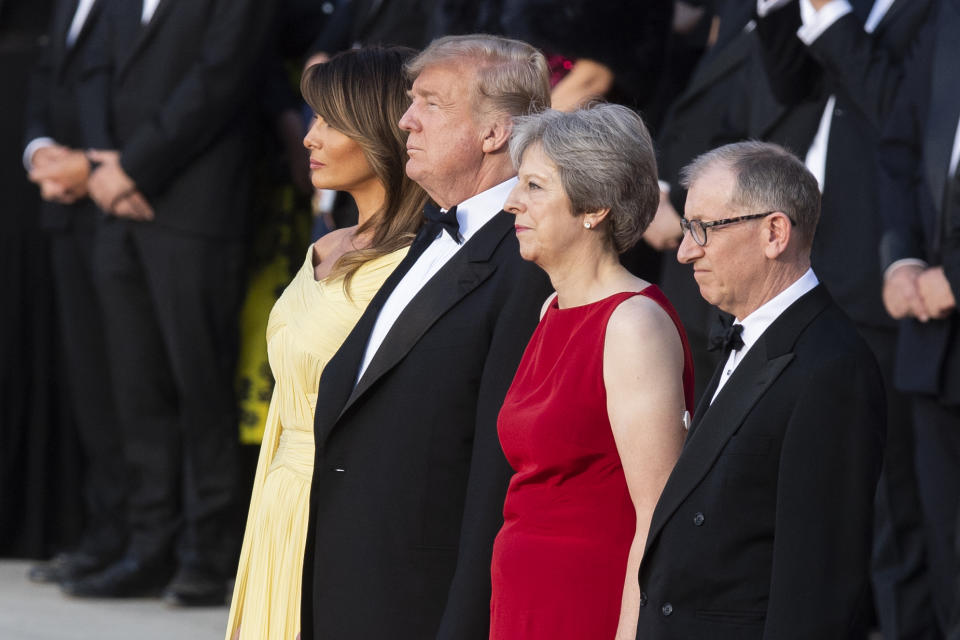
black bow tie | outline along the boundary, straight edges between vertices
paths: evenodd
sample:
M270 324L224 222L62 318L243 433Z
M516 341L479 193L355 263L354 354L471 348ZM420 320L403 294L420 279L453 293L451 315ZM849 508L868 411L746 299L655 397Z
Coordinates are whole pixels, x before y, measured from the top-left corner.
M722 349L725 354L731 351L739 351L744 345L741 335L743 330L743 324L732 324L726 327L718 323L710 333L708 350L713 351Z
M456 206L452 207L444 213L438 206L431 202L426 205L424 209L424 215L427 221L426 228L431 238L442 231L446 231L457 244L463 244L459 234L459 224L456 215Z

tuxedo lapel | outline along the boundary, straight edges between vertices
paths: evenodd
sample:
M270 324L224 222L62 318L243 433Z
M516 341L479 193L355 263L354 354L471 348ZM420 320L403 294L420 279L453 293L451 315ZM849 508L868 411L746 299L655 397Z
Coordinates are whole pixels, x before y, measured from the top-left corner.
M136 36L129 50L129 54L118 68L118 76L122 76L139 53L145 46L171 11L171 6L176 4L177 0L160 0L149 22L136 30ZM143 6L142 1L138 2L128 2L136 11L138 24L142 13Z
M55 74L58 78L65 65L66 59L71 54L73 47L68 47L66 41L71 24L78 7L79 0L66 0L56 4L54 18L52 35L54 39L49 45L54 53L56 64Z
M749 413L794 358L793 347L799 334L831 301L823 286L818 286L791 305L764 333L745 356L712 404L708 402L718 380L719 369L698 408L697 416L681 455L669 477L654 512L646 544L648 550L659 532L680 505L710 471L727 442L735 435Z
M95 0L93 3L77 37L72 46L66 46L66 38L79 2L78 0L68 3L72 9L67 13L65 21L61 29L59 25L57 32L59 39L57 46L64 48L63 55L59 57L60 65L57 71L58 75L66 68L68 63L73 57L77 51L81 50L83 42L92 30L94 23L98 18L97 14L101 9L102 0Z
M709 53L704 59L702 64L698 66L685 91L677 101L674 110L678 109L695 98L705 90L711 87L717 79L734 70L750 53L752 46L752 38L749 33L743 31L725 44L718 43L715 47L723 47Z
M469 240L427 283L416 295L400 314L340 412L341 416L380 378L401 360L437 320L490 276L496 270L496 264L490 262L491 255L514 223L512 216L501 211Z
M914 2L917 0L896 0L889 8L877 25L873 33L875 37L882 37L883 34L895 20L898 14L907 6L909 2Z
M384 304L398 284L430 243L422 229L407 254L379 289L344 342L324 368L319 385L319 391L315 419L315 424L318 428L317 439L318 444L325 440L329 432L354 389L356 379L371 333Z

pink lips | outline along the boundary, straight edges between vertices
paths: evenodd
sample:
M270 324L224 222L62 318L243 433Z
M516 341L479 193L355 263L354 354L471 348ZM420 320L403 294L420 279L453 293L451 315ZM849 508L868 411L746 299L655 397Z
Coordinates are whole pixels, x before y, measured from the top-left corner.
M309 164L311 170L312 169L318 169L323 167L327 165L320 162L311 160Z

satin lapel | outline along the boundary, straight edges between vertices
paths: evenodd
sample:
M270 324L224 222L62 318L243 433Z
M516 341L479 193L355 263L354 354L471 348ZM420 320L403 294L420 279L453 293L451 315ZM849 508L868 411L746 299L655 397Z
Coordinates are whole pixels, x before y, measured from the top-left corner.
M513 216L501 211L471 238L427 283L403 310L392 327L341 411L341 416L381 377L398 363L440 317L489 277L496 270L496 265L490 262L491 255L514 223Z
M941 1L940 6L932 73L930 104L924 144L924 160L927 183L938 212L942 211L948 167L960 111L960 81L956 80L955 68L960 57L960 40L957 36L960 31L960 9L955 2Z
M408 253L379 289L340 348L327 364L321 377L320 387L323 392L318 398L315 420L315 425L323 425L324 431L316 435L318 444L324 442L341 409L345 405L355 386L356 376L363 358L369 338L378 316L386 301L398 284L430 243L421 233L413 243Z
M79 0L67 0L56 3L52 33L54 39L48 46L53 48L54 60L56 60L55 77L59 77L73 48L66 45L66 41L73 17L79 5Z
M895 0L878 24L873 33L874 37L881 37L886 30L894 22L894 18L907 6L909 2L915 2L918 0Z
M68 62L82 46L83 42L92 30L93 26L98 18L98 14L101 10L102 0L95 0L73 45L66 48L66 37L78 2L72 2L73 10L68 16L62 31L57 30L61 37L58 45L65 48L64 53L60 58L60 66L58 70L58 74L62 72L66 67Z
M120 66L118 70L118 76L122 76L136 57L140 51L149 41L153 34L157 32L158 27L169 14L171 10L171 6L176 4L177 0L160 0L150 21L138 29L136 38L129 50L129 54ZM129 2L129 4L138 6L138 23L139 21L139 16L142 15L142 3L138 2Z
M794 358L793 347L797 338L807 325L829 304L831 299L822 286L818 286L791 305L767 330L746 355L713 403L701 415L696 432L689 435L685 447L664 488L654 512L646 544L648 550L659 532L680 505L709 472L729 439L738 431L749 412ZM705 394L704 402L710 397Z
M711 399L716 391L723 370L726 364L726 360L722 360L717 366L712 377L695 410L693 420L686 438L686 442L690 441L703 416L711 404Z

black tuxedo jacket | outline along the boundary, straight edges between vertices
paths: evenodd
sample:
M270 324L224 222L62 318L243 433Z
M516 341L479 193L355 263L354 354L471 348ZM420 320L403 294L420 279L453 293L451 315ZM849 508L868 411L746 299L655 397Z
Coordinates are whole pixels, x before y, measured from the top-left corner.
M797 300L769 327L744 357L713 403L709 403L720 375L716 375L700 403L685 446L654 511L639 576L642 593L638 638L645 640L708 638L712 640L762 638L770 640L848 639L857 636L870 609L869 567L874 492L881 465L885 425L884 391L877 363L851 323L821 285Z
M37 138L48 137L65 146L75 148L84 148L84 137L79 115L77 89L82 76L84 56L89 38L100 12L101 0L95 1L73 46L67 46L66 39L77 5L77 0L57 0L48 34L48 43L33 70L28 93L24 145ZM92 229L96 222L98 213L91 201L85 199L73 205L65 205L44 201L41 205L41 223L44 228L54 230L74 227Z
M355 388L354 383L372 327L387 297L430 241L423 233L374 299L342 347L325 368L320 381L315 421L316 451L304 569L301 637L367 640L371 638L480 640L488 637L491 544L502 522L503 501L511 472L499 445L495 420L550 288L544 272L520 258L511 215L501 212L473 236L423 288L400 315Z
M121 150L122 166L154 208L157 224L181 231L214 236L238 236L243 233L250 195L248 173L252 151L249 130L257 104L255 79L275 3L258 0L161 0L150 22L141 26L142 3L128 0L103 0L103 18L93 34L86 63L81 105L87 146Z
M811 255L814 269L840 305L858 325L892 329L895 325L882 306L882 273L879 249L882 229L877 192L877 154L881 123L889 112L904 76L903 63L917 43L929 37L931 0L895 0L872 34L865 33L863 24L873 4L873 0L853 0L855 12L840 18L808 47L795 34L801 24L798 1L757 21L773 94L786 105L817 103L818 121L829 95L837 96L828 141L821 215ZM806 141L794 148L803 158L816 132L815 128Z
M907 79L885 128L880 150L880 203L886 230L883 240L884 266L903 258L919 258L934 266L942 266L956 298L960 300L960 186L956 177L947 179L954 138L960 116L960 84L957 80L956 66L960 57L960 1L945 0L939 5L934 33L922 43L908 69ZM901 390L938 396L945 404L960 405L960 318L955 310L945 319L921 323L911 319L901 321L894 382Z

